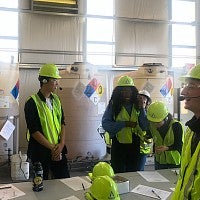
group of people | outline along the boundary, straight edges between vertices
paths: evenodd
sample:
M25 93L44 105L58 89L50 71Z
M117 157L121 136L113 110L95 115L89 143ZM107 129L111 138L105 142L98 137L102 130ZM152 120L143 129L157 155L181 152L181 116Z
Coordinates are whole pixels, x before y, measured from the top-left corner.
M132 78L128 76L123 76L118 80L118 84L114 89L110 100L102 119L102 125L106 132L108 132L112 139L111 152L111 164L115 172L118 173L144 170L144 166L146 161L146 156L150 153L152 140L153 138L153 151L155 154L155 169L175 168L180 167L180 162L182 146L183 128L180 122L174 119L168 110L166 105L162 101L151 102L151 98L149 92L145 90L140 91L134 86L134 82Z
M194 114L193 118L186 123L187 129L185 135L183 132L183 127L180 121L174 119L164 103L160 101L151 102L150 94L146 91L139 91L134 85L134 80L128 76L123 76L118 80L118 84L114 89L108 105L102 119L102 126L109 134L112 140L111 151L111 165L115 173L128 172L143 170L147 155L151 149L151 144L153 141L153 151L155 154L155 169L175 168L180 167L180 173L175 191L173 195L172 199L200 199L200 115L200 65L196 65L186 76L180 78L186 83L181 93L182 97L185 101L185 108L193 112ZM28 150L27 154L33 163L40 162L43 168L43 179L56 178L66 178L70 177L67 158L67 149L65 145L65 121L62 106L58 96L54 93L58 86L59 72L57 67L52 64L45 64L40 68L38 79L40 83L40 88L38 92L27 99L24 110L28 131Z
M187 129L185 134L181 122L173 118L164 102L160 101L151 102L150 94L146 91L140 91L134 86L134 82L132 78L128 76L123 76L119 78L117 85L114 89L109 102L102 119L102 125L104 129L109 135L112 140L111 151L111 165L115 173L129 172L134 171L144 170L144 167L146 156L149 152L149 145L151 137L153 141L153 152L155 156L155 169L180 168L180 172L176 188L171 199L192 199L196 200L200 199L200 105L200 64L190 70L187 75L180 78L185 84L181 92L182 97L185 101L185 109L192 111L194 115L193 118L186 123Z

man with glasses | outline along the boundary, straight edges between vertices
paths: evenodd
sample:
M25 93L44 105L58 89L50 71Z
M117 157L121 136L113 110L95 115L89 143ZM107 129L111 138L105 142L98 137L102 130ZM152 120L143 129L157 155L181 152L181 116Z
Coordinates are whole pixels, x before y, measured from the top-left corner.
M187 129L185 134L185 138L182 150L181 168L177 184L174 192L172 198L174 200L180 199L199 200L200 198L200 64L191 69L186 76L180 77L180 80L184 82L185 86L181 93L182 96L180 100L184 100L185 104L185 108L193 112L194 116L186 123Z
M24 108L26 121L29 134L28 152L27 153L33 164L39 162L42 164L43 172L43 179L49 179L49 174L51 174L51 178L67 178L70 176L68 171L68 167L66 155L67 153L67 149L65 145L65 124L63 110L58 96L54 93L58 86L58 79L60 78L58 68L53 64L46 64L41 67L39 71L39 75L38 79L40 83L40 89L37 94L35 94L28 98Z

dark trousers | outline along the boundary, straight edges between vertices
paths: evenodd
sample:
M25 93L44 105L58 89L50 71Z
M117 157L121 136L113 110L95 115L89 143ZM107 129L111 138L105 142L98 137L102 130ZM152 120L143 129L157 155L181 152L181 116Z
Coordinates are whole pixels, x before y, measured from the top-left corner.
M54 179L67 178L71 177L70 176L68 168L68 163L67 159L65 155L62 155L62 160L58 161L51 161L51 160L48 162L42 163L43 171L43 178L44 180L48 180L49 178L49 174L51 174L51 178Z
M137 171L144 171L145 164L146 162L147 154L140 153L139 156L138 163L138 167Z
M118 142L116 138L112 138L111 155L111 165L115 173L132 172L137 171L138 161L139 156L140 152L140 140L138 136L134 136L133 141L131 144L122 144Z

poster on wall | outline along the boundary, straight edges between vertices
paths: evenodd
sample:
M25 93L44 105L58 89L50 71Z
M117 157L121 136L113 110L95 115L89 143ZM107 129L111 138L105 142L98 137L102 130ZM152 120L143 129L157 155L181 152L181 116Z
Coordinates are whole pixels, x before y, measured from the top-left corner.
M99 80L98 80L95 78L93 78L87 85L85 89L84 94L95 104L93 105L97 105L100 100L100 99L104 92L104 89L102 85Z

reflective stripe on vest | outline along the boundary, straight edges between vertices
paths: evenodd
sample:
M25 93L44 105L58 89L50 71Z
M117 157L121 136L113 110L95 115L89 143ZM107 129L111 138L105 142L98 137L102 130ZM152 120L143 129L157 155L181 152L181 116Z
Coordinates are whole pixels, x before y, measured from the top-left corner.
M185 200L191 198L189 199L195 200L199 200L200 198L200 141L198 144L194 153L191 158L191 143L194 133L188 128L185 135L185 141L183 145L182 152L182 156L180 173L178 181L175 190L174 194L173 192L172 200L182 199Z
M123 129L118 132L116 136L118 141L120 142L118 143L129 144L127 143L132 143L132 134L136 133L136 135L139 129L139 127L137 124L136 128L126 127L123 128ZM128 113L127 111L123 106L122 109L118 115L116 119L116 121L129 121L136 122L138 125L138 118L139 112L137 112L135 108L134 109L134 105L131 112L131 117Z
M174 144L174 134L172 126L175 122L179 122L178 121L174 119L170 121L169 128L166 134L164 140L158 131L155 127L151 125L151 131L155 145L156 146L162 146L162 145L166 146L170 146ZM161 164L172 164L179 165L181 160L181 156L179 152L176 150L172 150L174 151L166 151L159 153L155 154L156 161ZM181 124L180 121L179 123Z
M62 116L61 105L59 99L57 96L58 95L53 94L52 102L53 108L53 110L50 110L46 103L39 98L38 94L37 94L31 96L35 102L36 104L40 120L43 132L44 135L51 144L56 144L58 143L60 138L59 138L61 130L61 114Z

